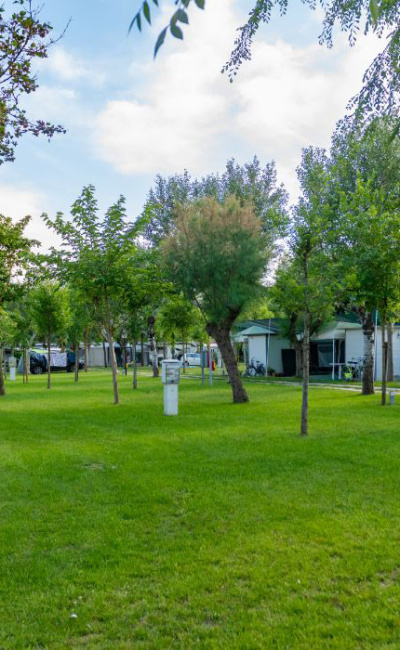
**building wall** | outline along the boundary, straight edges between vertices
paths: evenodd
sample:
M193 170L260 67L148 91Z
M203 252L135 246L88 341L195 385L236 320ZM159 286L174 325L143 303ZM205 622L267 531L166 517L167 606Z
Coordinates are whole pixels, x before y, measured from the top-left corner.
M290 349L289 340L272 335L270 337L270 349L268 357L268 367L273 369L277 373L283 373L282 357L281 353L282 349ZM267 357L268 335L259 335L257 336L248 336L249 361L253 358L267 366Z
M346 361L356 358L364 356L364 347L362 328L355 330L346 330ZM395 327L393 337L393 349L394 371L394 375L400 376L400 335L400 327ZM377 327L376 354L376 379L381 382L382 376L382 337L381 328Z
M277 373L283 373L282 355L281 353L282 349L290 349L290 342L286 339L275 336L270 336L270 349L268 361L268 367L272 369Z

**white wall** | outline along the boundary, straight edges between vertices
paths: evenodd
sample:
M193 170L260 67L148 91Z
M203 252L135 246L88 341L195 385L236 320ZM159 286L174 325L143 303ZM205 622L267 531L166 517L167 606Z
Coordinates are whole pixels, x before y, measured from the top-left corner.
M362 328L355 330L346 330L346 361L356 358L364 356L363 339ZM393 335L393 347L394 375L400 376L400 337L396 336L400 333L400 327L395 327ZM376 334L376 378L379 382L382 377L382 352L381 348L382 342L381 328L378 326Z
M266 344L267 337L264 335L259 335L257 336L249 336L248 339L249 363L254 357L256 361L261 362L266 367L266 363L267 343Z
M274 369L278 374L283 372L281 349L290 349L290 345L288 340L271 334L270 339L270 349L268 357L268 367ZM267 366L267 355L268 335L259 335L257 336L248 336L249 361L253 358Z
M270 349L268 361L268 367L273 369L278 373L283 373L282 355L281 353L282 349L290 349L290 342L286 339L275 336L270 336Z

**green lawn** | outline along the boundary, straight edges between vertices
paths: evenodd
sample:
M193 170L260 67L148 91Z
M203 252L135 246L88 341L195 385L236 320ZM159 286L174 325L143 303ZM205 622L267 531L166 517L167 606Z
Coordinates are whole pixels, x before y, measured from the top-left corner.
M111 378L104 372L82 375L77 387L71 375L56 375L52 391L46 391L44 377L35 377L27 387L8 384L9 394L0 404L0 648L185 648L370 649L400 647L400 406L381 408L378 395L367 398L352 392L311 389L310 438L302 440L298 434L301 391L295 386L249 385L250 405L230 405L230 388L222 382L204 390L195 379L180 383L180 417L163 417L161 380L140 377L138 392L130 390L130 378L121 377L121 407L112 406Z

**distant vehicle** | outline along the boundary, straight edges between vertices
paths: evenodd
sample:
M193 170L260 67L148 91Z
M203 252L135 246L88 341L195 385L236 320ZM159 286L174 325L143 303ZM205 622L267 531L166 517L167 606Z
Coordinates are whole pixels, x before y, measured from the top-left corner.
M181 360L183 365L186 366L201 366L201 357L199 353L187 353L182 356Z
M64 353L51 353L51 371L67 370L67 372L71 372L74 370L75 360L75 353L71 351ZM47 372L48 363L47 360L47 356L38 352L30 351L30 372L37 375ZM79 370L84 369L84 362L79 359Z

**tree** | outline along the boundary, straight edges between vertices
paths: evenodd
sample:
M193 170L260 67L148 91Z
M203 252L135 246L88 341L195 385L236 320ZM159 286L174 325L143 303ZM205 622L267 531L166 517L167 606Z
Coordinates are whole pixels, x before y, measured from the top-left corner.
M3 366L3 353L4 347L6 343L12 341L13 337L15 333L15 326L12 320L10 313L3 309L0 304L0 396L4 396L6 394L5 381Z
M47 383L47 388L51 389L51 344L54 336L62 335L66 332L70 322L69 301L68 291L57 283L49 281L46 281L32 291L31 312L37 336L45 342L47 346L47 370L48 374Z
M290 247L289 256L277 271L274 298L277 305L289 315L296 316L295 325L302 324L302 332L301 336L303 383L301 421L300 435L308 436L309 373L310 369L310 337L333 312L338 284L335 280L335 271L330 254L329 238L330 226L330 209L326 198L329 187L329 162L324 150L310 148L303 150L302 161L297 171L303 193L293 211L293 226L289 243Z
M221 204L210 198L203 198L189 206L177 208L174 233L167 238L163 247L166 272L176 289L181 291L188 301L196 303L206 320L206 332L218 343L228 374L235 403L248 402L248 397L241 380L230 338L230 330L248 301L259 291L262 278L268 261L272 255L272 250L266 248L261 223L249 206L243 208L235 197L230 197Z
M22 294L15 302L11 303L11 317L14 324L13 341L14 346L22 348L23 354L23 382L28 384L29 368L29 351L35 336L32 319L31 308L31 295L26 285Z
M227 161L226 168L223 174L210 174L200 179L194 179L186 172L165 178L158 176L154 186L150 191L145 204L142 218L146 219L145 236L149 245L156 247L173 231L176 205L188 205L201 197L210 197L222 203L231 195L236 196L242 206L249 203L255 214L261 221L263 231L272 242L279 236L284 236L287 223L286 207L288 196L284 186L278 184L275 163L271 162L262 167L259 158L255 157L250 161L240 166L233 158Z
M162 306L158 315L158 327L164 339L168 341L171 345L173 359L175 356L175 348L176 342L180 340L182 344L182 352L185 353L189 338L198 320L198 312L192 304L181 296L171 296ZM182 370L185 372L185 365Z
M374 310L379 309L384 331L389 324L390 319L395 317L400 303L399 298L400 220L400 142L397 136L393 137L393 120L381 119L374 121L366 133L341 128L335 135L331 154L332 162L331 204L336 216L334 227L336 233L337 259L349 279L347 304L357 313L363 328L364 348L363 394L374 394L374 343L375 335ZM384 389L382 395L385 403L385 372L383 372ZM385 346L383 358L387 358Z
M79 351L80 341L85 338L85 333L90 327L92 320L91 310L86 297L80 291L74 290L70 290L69 294L70 300L70 307L71 321L67 333L68 339L72 344L75 356L74 367L74 379L77 383L79 379Z
M62 237L62 244L65 250L61 252L53 251L53 258L61 274L70 284L73 290L81 292L94 305L98 321L104 330L109 346L113 382L114 404L119 404L119 395L117 373L117 365L114 346L115 334L119 326L126 292L125 278L135 266L137 247L134 242L143 223L133 224L127 221L124 197L120 197L117 202L108 209L103 219L99 219L94 187L90 185L84 188L80 196L74 203L71 210L72 220L65 219L62 213L58 213L53 221L47 215L43 215L44 221Z
M18 138L27 133L31 133L36 136L43 135L50 139L55 133L66 133L65 129L60 125L56 126L42 120L32 121L20 105L22 97L36 91L38 87L37 78L31 68L37 59L43 59L47 57L48 48L56 42L49 37L53 27L48 23L41 21L39 17L41 8L33 6L32 0L17 0L12 4L20 6L19 10L13 11L11 15L7 16L4 6L0 6L0 164L14 160Z
M34 258L32 248L39 243L24 236L24 231L29 222L30 217L26 217L14 224L10 218L0 214L0 318L4 320L2 331L8 330L5 325L6 320L5 303L13 299L20 286L20 281L23 274L27 272ZM3 372L0 362L0 395L5 395L5 389ZM0 356L2 353L2 348L4 340L0 337Z

